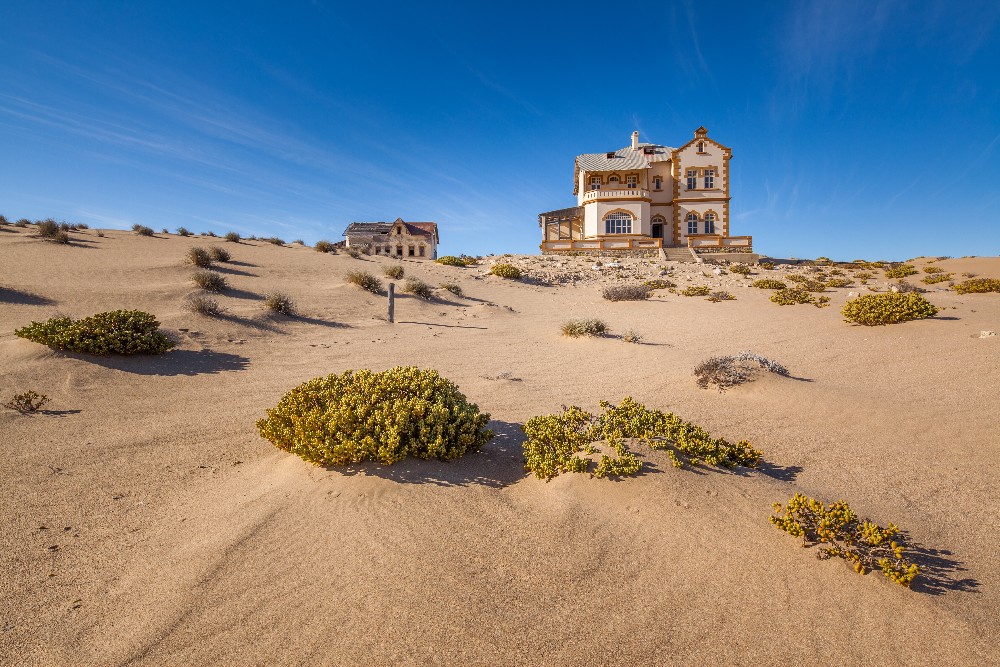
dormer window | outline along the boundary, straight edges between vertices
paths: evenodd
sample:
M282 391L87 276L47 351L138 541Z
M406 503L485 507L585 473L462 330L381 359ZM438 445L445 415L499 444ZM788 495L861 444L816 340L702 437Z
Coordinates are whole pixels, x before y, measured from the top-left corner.
M637 175L628 175L626 178L626 182L627 188L632 189L637 188Z
M607 152L606 154L606 158L608 159L612 159L616 157L616 156L615 152Z
M601 176L592 176L590 179L590 190L599 190L601 186Z
M643 148L643 151L645 155L651 155L655 154L655 150L653 146L647 146Z

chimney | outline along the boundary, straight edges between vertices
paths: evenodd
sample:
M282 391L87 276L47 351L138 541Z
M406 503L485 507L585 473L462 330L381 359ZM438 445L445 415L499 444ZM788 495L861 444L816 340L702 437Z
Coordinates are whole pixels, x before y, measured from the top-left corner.
M633 131L631 138L632 143L631 144L633 150L638 150L639 144L639 131Z

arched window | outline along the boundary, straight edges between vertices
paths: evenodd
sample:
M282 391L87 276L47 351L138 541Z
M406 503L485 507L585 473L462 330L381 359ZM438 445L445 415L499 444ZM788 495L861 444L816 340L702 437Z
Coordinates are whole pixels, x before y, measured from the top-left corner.
M659 215L655 215L651 220L651 224L665 224L665 218Z
M715 234L715 223L716 217L714 213L706 213L704 217L705 227L705 234Z
M608 179L608 183L611 184L616 185L620 183L620 179L618 175L611 175Z
M698 223L699 219L697 214L692 212L687 215L686 218L688 231L687 234L698 234Z
M605 234L631 234L633 218L628 212L622 211L615 211L608 214L605 218Z

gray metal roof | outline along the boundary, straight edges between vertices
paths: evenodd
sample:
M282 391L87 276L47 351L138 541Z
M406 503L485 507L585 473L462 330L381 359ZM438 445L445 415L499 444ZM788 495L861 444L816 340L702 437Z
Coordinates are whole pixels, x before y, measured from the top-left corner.
M576 161L577 167L585 171L613 171L643 169L649 167L650 163L669 160L674 149L670 147L647 143L640 143L638 149L633 149L631 145L614 152L615 157L608 158L607 153L585 154L577 156ZM647 147L652 147L654 150L653 154L648 155L642 150Z
M379 222L352 222L345 231L343 235L371 235L380 234L387 235L391 230L394 223Z

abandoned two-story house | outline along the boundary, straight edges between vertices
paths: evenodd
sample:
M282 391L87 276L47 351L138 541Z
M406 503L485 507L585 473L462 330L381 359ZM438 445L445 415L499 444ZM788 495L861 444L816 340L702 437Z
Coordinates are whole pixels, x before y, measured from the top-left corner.
M370 255L381 255L419 259L436 259L439 240L437 222L405 222L400 217L393 222L352 222L344 232L346 247L355 249Z
M543 231L542 253L575 252L625 254L659 254L666 248L685 248L684 253L719 252L752 252L751 236L730 236L730 185L729 166L732 150L710 138L706 129L702 126L695 131L693 139L679 148L640 142L638 132L632 132L631 145L615 151L576 156L574 170L574 191L578 206L539 214L539 224Z

